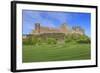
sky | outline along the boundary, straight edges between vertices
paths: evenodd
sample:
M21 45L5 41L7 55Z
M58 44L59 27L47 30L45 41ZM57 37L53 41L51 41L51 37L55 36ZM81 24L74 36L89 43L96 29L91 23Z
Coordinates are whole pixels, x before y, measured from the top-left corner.
M23 10L22 13L22 18L23 30L23 34L27 34L31 33L34 28L34 24L36 23L40 23L41 26L50 27L56 28L60 27L63 23L67 23L65 24L70 27L70 28L74 26L79 26L85 30L85 34L90 37L91 33L90 29L91 31L91 14L89 13L84 13L80 12L82 13L76 12L64 12L56 11L58 12L52 11L43 11L29 10Z

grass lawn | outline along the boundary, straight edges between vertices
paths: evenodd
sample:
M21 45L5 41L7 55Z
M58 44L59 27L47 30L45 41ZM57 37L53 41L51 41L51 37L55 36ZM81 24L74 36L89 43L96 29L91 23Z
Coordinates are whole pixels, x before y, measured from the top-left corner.
M67 44L62 44L48 45L50 44L46 45L41 44L43 45L23 45L23 49L22 54L23 59L22 60L27 63L28 62L36 62L51 61L56 61L71 60L81 60L90 59L91 55L89 54L91 53L90 44L86 44L72 43L65 43Z

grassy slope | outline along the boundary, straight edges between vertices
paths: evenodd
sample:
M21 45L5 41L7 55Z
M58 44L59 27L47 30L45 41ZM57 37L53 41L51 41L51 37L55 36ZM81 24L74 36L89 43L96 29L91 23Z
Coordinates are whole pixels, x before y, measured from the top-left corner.
M23 45L23 62L34 62L49 61L53 61L68 60L77 60L90 59L90 44L79 44L75 43L71 44L73 43L67 43L69 44L65 44L59 45L61 44L51 45L35 45L37 46L31 45Z

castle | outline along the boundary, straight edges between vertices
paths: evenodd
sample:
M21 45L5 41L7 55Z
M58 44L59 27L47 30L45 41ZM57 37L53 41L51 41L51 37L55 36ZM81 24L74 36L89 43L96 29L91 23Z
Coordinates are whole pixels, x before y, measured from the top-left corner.
M54 28L41 26L41 24L39 23L35 23L35 30L32 30L31 34L42 34L46 33L44 34L49 33L63 33L67 35L67 34L71 34L75 33L76 34L83 35L84 34L84 30L80 27L79 26L75 26L71 28L66 25L65 23L63 24L58 28Z
M39 23L35 23L35 29L32 30L31 33L27 34L28 35L23 35L22 38L25 39L29 36L34 36L38 38L39 37L43 38L41 39L46 38L54 38L60 40L60 41L63 40L65 35L68 36L66 35L73 34L84 35L84 30L80 27L78 26L70 27L67 25L65 24L67 23L62 24L59 28L55 28L51 27L41 26L41 24Z

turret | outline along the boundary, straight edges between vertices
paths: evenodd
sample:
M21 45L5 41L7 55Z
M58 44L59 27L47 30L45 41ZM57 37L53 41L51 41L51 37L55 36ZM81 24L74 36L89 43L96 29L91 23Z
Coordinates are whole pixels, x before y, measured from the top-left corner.
M35 31L38 33L40 33L40 23L35 23Z

